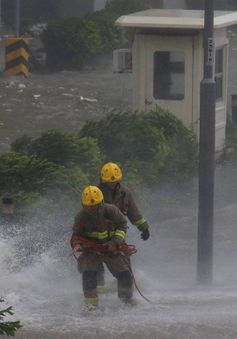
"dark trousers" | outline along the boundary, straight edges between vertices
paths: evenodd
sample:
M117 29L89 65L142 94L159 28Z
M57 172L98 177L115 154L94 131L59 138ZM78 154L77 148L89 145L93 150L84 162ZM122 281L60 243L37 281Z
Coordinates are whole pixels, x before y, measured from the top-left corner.
M82 274L83 286L83 290L86 301L87 304L91 303L95 304L98 303L97 289L96 289L98 281L98 268L101 267L103 268L103 263L105 263L107 267L113 276L117 279L118 291L118 296L121 300L126 301L132 298L133 290L133 279L132 275L130 271L130 261L129 257L119 254L111 256L107 256L99 253L91 252L82 253L78 260L78 264L79 270Z

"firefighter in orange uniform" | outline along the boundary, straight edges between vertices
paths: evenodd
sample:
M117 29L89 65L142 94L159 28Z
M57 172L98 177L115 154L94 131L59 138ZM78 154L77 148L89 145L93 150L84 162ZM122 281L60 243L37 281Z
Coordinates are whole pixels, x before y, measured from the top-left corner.
M97 271L100 264L105 263L108 269L117 280L118 288L118 297L124 302L129 304L133 302L132 298L133 292L133 278L131 272L129 257L121 253L117 250L119 245L125 242L127 227L127 222L125 217L116 206L104 203L104 199L103 194L99 188L95 186L87 186L82 193L82 209L75 218L71 243L74 254L79 251L83 251L78 260L79 271L82 273L83 289L86 307L90 310L96 309L98 305L97 284ZM78 240L77 236L90 240L98 244L106 244L107 252L100 252L93 249L84 247L82 243Z

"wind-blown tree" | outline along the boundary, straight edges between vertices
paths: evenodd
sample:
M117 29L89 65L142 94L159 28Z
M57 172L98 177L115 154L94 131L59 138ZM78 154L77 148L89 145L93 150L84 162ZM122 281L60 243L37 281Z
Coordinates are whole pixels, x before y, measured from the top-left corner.
M151 8L162 8L163 6L163 0L108 0L106 4L105 8L107 11L116 13L118 16L140 11Z
M66 168L69 168L76 165L82 169L84 173L91 177L98 174L98 169L103 162L103 155L95 138L85 137L80 138L77 136L70 133L64 132L54 129L46 131L39 137L37 139L33 139L27 135L19 136L11 145L11 150L14 152L23 154L29 156L35 155L37 159L46 160L50 162Z
M118 16L128 14L134 12L143 10L149 7L146 2L147 1L141 0L109 0L111 1L107 1L105 8L108 12L116 13L117 15Z
M79 203L81 191L85 186L92 182L96 183L98 179L98 173L103 161L103 155L97 143L96 139L89 137L79 137L70 133L53 130L49 130L37 138L33 139L27 135L17 138L11 145L12 151L0 156L0 191L4 193L8 192L14 195L15 201L15 210L18 216L23 217L30 214L38 209L44 210L44 215L51 214L56 210L68 214Z
M97 25L99 33L100 34L103 53L106 53L125 44L126 43L126 39L123 35L120 28L118 27L114 24L117 17L116 13L112 13L107 10L101 10L95 12L89 16L91 20L93 20Z
M47 54L47 62L49 67L56 67L60 68L65 67L69 69L78 68L82 68L86 62L102 52L102 43L97 24L87 16L80 18L75 17L63 20L52 21L48 24L46 30L42 34L42 38Z
M63 20L58 20L48 23L47 27L42 34L42 40L44 44L47 55L47 63L49 67L56 68L81 69L84 65L94 61L97 56L110 52L115 48L119 47L125 43L123 34L119 28L114 25L117 16L116 14L105 10L101 10L94 13L86 15L80 18L74 17Z
M0 311L0 335L14 336L16 331L20 328L22 327L20 323L20 321L4 321L4 317L7 316L15 314L13 312L12 306L10 306L1 310ZM0 299L0 303L5 301L2 299Z
M26 134L25 134L15 139L16 140L11 143L11 149L13 152L20 153L28 155L31 145L32 141L32 137L31 137Z
M89 182L88 177L79 166L73 165L68 168L49 161L46 159L40 159L33 155L28 155L14 152L10 152L0 156L0 190L1 194L9 193L14 196L15 206L15 214L16 220L26 219L33 215L40 215L40 221L47 220L60 212L65 218L72 213L80 200L80 192Z
M89 176L97 175L98 169L103 161L103 156L95 138L88 137L84 137L80 138L79 137L69 133L56 130L49 130L41 135L40 137L32 141L30 146L28 147L30 155L35 155L39 159L44 159L49 161L55 164L63 166L68 168L74 165L78 166Z
M86 123L80 132L80 137L92 137L98 139L98 144L104 154L107 161L112 161L119 162L124 168L136 168L137 173L144 183L158 183L162 178L171 179L181 179L189 176L195 173L197 166L197 143L195 135L189 129L184 126L182 122L169 112L159 108L155 111L135 113L129 112L117 113L113 113L98 121L90 121Z
M63 171L60 167L55 164L44 159L43 160L39 159L34 155L25 155L18 153L10 152L5 154L0 157L0 188L1 192L9 191L10 192L24 191L27 192L34 192L36 191L42 193L59 186L60 182L64 182L64 175Z

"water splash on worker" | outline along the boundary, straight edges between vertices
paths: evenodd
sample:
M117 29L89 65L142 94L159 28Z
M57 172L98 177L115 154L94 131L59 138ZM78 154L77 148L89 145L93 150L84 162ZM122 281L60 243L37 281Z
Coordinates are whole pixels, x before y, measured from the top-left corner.
M71 232L70 226L62 226L61 222L45 225L31 223L27 225L16 225L16 231L11 236L1 229L0 234L0 284L1 294L14 309L16 319L20 319L25 328L17 333L17 338L66 338L80 338L78 331L87 338L118 338L122 335L126 338L193 338L204 338L209 337L214 339L236 338L237 325L237 275L235 267L236 249L236 223L237 191L226 176L233 178L235 174L235 166L227 166L217 168L217 176L214 245L214 285L205 287L196 286L196 250L197 228L196 204L197 190L195 181L191 190L189 185L160 188L158 192L154 192L155 201L151 223L151 238L145 242L140 239L137 230L131 225L129 231L128 242L137 244L138 252L132 258L132 262L135 279L141 291L152 303L145 302L135 290L136 307L130 309L121 304L117 297L115 289L116 285L110 274L106 271L106 293L99 296L101 311L95 315L87 316L83 313L83 296L80 277L75 260L70 254L69 240Z

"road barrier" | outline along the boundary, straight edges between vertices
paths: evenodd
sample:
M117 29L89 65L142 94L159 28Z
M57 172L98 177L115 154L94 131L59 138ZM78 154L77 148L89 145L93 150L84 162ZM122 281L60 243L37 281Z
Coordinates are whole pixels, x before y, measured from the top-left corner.
M29 55L30 57L29 48L29 42L27 38L7 38L5 41L5 73L4 71L5 76L23 75L27 77L29 73Z

